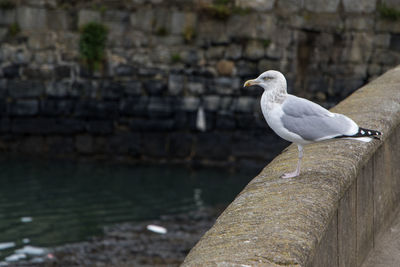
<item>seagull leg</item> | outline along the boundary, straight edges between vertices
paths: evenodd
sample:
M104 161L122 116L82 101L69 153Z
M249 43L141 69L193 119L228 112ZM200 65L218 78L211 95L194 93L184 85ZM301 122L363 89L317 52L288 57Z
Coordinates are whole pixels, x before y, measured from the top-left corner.
M298 147L298 152L299 150L298 157L298 163L295 171L294 172L286 173L281 176L281 178L292 178L296 177L300 174L302 158L303 158L303 147L301 145L297 145Z

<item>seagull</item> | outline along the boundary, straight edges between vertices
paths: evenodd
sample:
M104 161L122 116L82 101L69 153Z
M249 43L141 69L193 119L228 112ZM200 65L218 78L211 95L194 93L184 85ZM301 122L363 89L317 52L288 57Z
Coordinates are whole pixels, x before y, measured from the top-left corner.
M345 115L331 112L319 105L306 99L295 96L287 93L287 83L283 74L278 71L272 70L268 70L255 79L246 81L244 87L258 85L264 89L260 102L263 115L267 123L270 127L277 135L286 140L296 144L298 148L298 162L295 172L286 173L281 176L283 178L291 178L299 176L300 172L303 155L303 146L307 144L338 138L356 139L365 142L370 142L373 138L378 139L383 134L378 131L359 127L354 121Z

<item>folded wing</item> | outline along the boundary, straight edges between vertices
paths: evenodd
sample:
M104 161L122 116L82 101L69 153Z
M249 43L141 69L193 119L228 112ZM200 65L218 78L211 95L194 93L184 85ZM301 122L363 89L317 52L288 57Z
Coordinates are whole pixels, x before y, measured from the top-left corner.
M359 126L349 118L341 114L333 113L327 110L319 105L305 99L297 97L289 94L282 105L283 113L281 120L285 128L291 132L296 134L309 141L319 141L333 138L344 135L353 135L357 133Z

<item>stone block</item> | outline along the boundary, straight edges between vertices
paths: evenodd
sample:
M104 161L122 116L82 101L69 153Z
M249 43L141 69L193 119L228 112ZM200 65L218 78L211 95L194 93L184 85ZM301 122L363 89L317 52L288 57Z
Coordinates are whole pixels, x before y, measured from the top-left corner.
M233 61L227 60L221 60L217 62L216 68L219 74L219 75L226 76L232 76L235 72L235 65Z
M343 62L349 62L356 63L367 62L370 57L371 57L373 49L373 37L371 34L363 33L356 33L358 34L353 34L351 44L343 50L342 57Z
M169 152L172 157L177 158L185 158L189 157L192 153L194 145L194 137L192 134L175 132L177 133L171 133L170 137Z
M217 111L219 107L220 101L220 97L216 95L211 95L209 96L205 96L203 99L203 106L205 110L210 111Z
M390 7L396 8L400 8L400 3L396 0L384 0L385 4L389 6Z
M170 131L174 129L174 124L175 124L173 119L142 119L136 118L130 120L130 127L133 131L137 132L138 131L150 132L159 131L163 131L165 132Z
M182 62L184 63L192 66L196 66L200 63L205 61L204 60L205 55L203 51L203 50L192 49L188 49L181 52ZM169 57L168 61L168 63L170 59ZM167 60L163 61L166 62L167 62Z
M48 28L47 19L47 10L42 8L36 8L24 6L21 6L17 8L17 22L21 29L24 30L40 30L42 31L47 29Z
M382 69L380 65L376 64L371 64L369 65L368 66L368 70L367 68L368 76L370 76L370 77L378 75L382 73Z
M197 135L197 139L195 151L195 157L201 159L225 160L229 157L231 149L231 135L228 133L201 133Z
M167 87L163 80L148 80L143 83L144 88L150 96L151 95L158 96L162 95L167 91Z
M357 230L356 219L356 186L354 183L347 191L341 199L339 203L338 212L338 241L339 263L339 267L357 266L356 257L356 234Z
M367 255L373 246L373 237L374 231L373 227L374 211L373 178L373 174L372 163L368 162L361 170L357 176L356 187L357 204L356 211L357 216L356 220L357 224L356 240L357 248L357 265L361 265Z
M112 9L114 10L108 10L105 12L104 13L104 21L112 21L120 23L124 23L129 22L130 16L129 12L120 10Z
M183 75L175 74L171 74L169 75L168 84L168 93L171 95L178 95L182 93L184 84L184 77Z
M43 51L39 51L34 53L33 56L33 60L37 63L41 65L48 64L55 64L57 60L57 56L55 52L55 51L50 50L47 50Z
M250 14L246 15L234 15L230 16L227 22L226 27L226 34L231 38L243 38L250 39L259 38L258 33L258 26L260 22L257 16L254 16L253 14Z
M151 97L149 101L148 108L148 116L153 117L163 117L163 118L171 116L172 112L171 99L163 97Z
M69 137L59 136L49 136L45 137L45 142L47 146L49 155L56 155L58 156L68 154L72 154L74 151L74 142L73 138Z
M126 64L122 64L115 67L114 72L117 76L125 76L132 77L137 71L137 69L131 65Z
M389 48L394 51L399 52L400 52L400 34L391 34L390 37L390 41Z
M48 97L52 97L63 98L67 96L68 96L70 89L71 86L69 82L51 82L53 83L48 83L45 89L45 92Z
M0 9L0 25L2 25L7 26L12 24L15 23L16 19L16 10L14 9Z
M253 114L245 113L240 113L235 116L237 128L240 129L247 130L252 129L256 129L258 126L255 121L255 118Z
M87 100L76 101L74 111L74 116L81 118L96 118L107 119L116 118L118 115L118 105L117 101L107 101Z
M242 96L237 98L234 105L234 109L236 112L253 113L255 109L257 103L255 98L246 96Z
M380 32L381 32L400 33L400 23L399 23L396 21L388 20L380 18L382 19L376 19L375 30L375 31Z
M400 58L399 54L394 51L386 50L388 49L376 48L378 49L374 49L372 54L371 61L372 62L376 64L386 65L391 66L393 66L399 62Z
M227 27L224 23L220 23L220 21L216 20L205 20L198 24L196 31L197 29L197 34L198 38L196 38L197 45L200 47L207 47L211 45L224 45L229 43L229 39L226 31Z
M236 60L240 59L242 56L242 47L240 45L234 44L230 44L227 48L225 52L225 57L229 59Z
M225 47L223 46L212 46L207 49L205 55L207 59L216 60L223 58L225 50Z
M146 32L151 32L153 28L153 22L155 18L154 10L150 9L142 9L144 10L140 10L140 12L131 13L130 18L130 23L134 30L138 30Z
M62 118L64 119L46 118L17 118L12 120L11 129L12 133L25 134L73 134L81 132L84 130L84 125L83 121L74 119Z
M121 114L123 115L132 116L143 116L147 115L147 107L149 102L149 98L144 96L142 97L135 97L123 99L120 101L120 105L119 109Z
M360 16L361 17L356 16L352 16L345 19L345 28L349 30L358 30L356 31L367 30L372 29L374 27L375 23L374 19L370 17ZM353 5L356 6L358 5Z
M87 132L93 134L102 134L100 135L112 134L114 130L114 122L110 120L91 120L87 122L86 127Z
M8 91L9 96L10 96L14 98L24 98L39 97L44 93L45 89L44 85L43 83L39 81L17 80L10 80L7 85Z
M42 99L40 102L40 114L44 115L45 116L53 117L71 115L73 111L74 105L73 101L68 99Z
M5 97L7 94L7 79L1 79L0 77L0 97Z
M191 28L191 29L195 29L196 28L197 16L196 14L191 12L173 11L171 17L171 29L170 29L172 34L182 34L186 31L184 30Z
M201 81L198 81L194 80L196 81L191 81L187 82L187 91L192 95L200 95L204 94L205 90L204 82L203 84Z
M389 138L375 153L372 159L374 168L373 167L374 177L373 181L374 207L374 237L378 236L382 230L387 229L392 220L392 216L396 213L398 205L397 199L399 198L397 188L399 179L394 170L398 165L400 160L396 158L397 154L393 149L394 145L398 144L396 134L394 133L389 136Z
M16 65L10 65L2 68L4 69L2 70L4 78L10 79L19 78L20 76L20 66L15 64Z
M169 139L167 135L164 133L150 133L142 135L141 140L142 138L141 149L141 154L152 158L163 158L168 156L168 149L167 151Z
M374 47L384 48L388 48L390 44L391 39L391 35L388 33L384 33L378 34L378 33L374 35L373 44Z
M258 69L259 73L261 73L267 70L274 69L280 69L280 62L276 60L267 59L263 59L258 62Z
M139 76L145 78L154 78L165 77L166 75L166 71L162 69L149 67L142 67L144 68L140 68L137 70Z
M44 7L56 8L57 6L57 0L23 0L24 4L31 6Z
M72 70L70 66L66 65L60 65L55 67L54 72L56 80L66 79L71 78L72 72Z
M80 33L78 32L71 32L65 31L61 34L58 34L57 36L57 40L58 42L61 46L63 48L67 51L71 53L71 51L75 51L78 52L79 50L79 45Z
M89 154L93 153L94 146L93 145L93 139L91 135L86 135L79 135L75 137L75 147L77 152L80 153L85 154Z
M75 17L68 14L68 11L56 9L57 10L49 10L47 16L47 24L49 28L49 29L57 31L63 31L76 30L77 24L74 20Z
M0 118L0 133L9 133L11 129L11 120L8 118Z
M129 96L138 96L142 94L142 83L139 81L129 81L123 83L124 93Z
M334 80L333 88L333 92L338 93L340 94L342 98L344 98L348 96L363 85L365 83L363 78L354 78L356 79L350 78L338 78Z
M279 40L281 34L285 33L286 29L282 27L278 28L276 27L279 23L277 17L273 14L259 14L255 21L253 26L257 27L256 28L257 39L269 40L271 41L276 39L277 37ZM287 41L289 42L292 40L286 36L286 35L282 38L288 39Z
M0 26L0 42L1 42L7 37L8 33L9 30L6 28L1 28ZM0 61L4 61L2 59L1 51L0 54Z
M123 95L124 89L124 85L119 82L117 82L106 80L101 85L100 94L103 99L112 100L119 100L122 95Z
M376 8L376 4L377 0L365 0L358 2L360 3L355 4L354 1L350 0L343 0L343 6L345 11L351 13L369 13L374 12Z
M117 133L111 137L106 147L106 151L111 154L127 154L133 156L138 156L140 151L141 143L141 135L137 133L136 133L120 132L122 133Z
M35 80L33 79L42 80L50 80L53 76L53 69L46 66L33 67L27 66L29 67L22 68L22 76L27 79L30 80Z
M278 0L277 3L277 7L278 5L279 9L286 13L292 13L297 12L303 9L304 5L304 0Z
M23 99L13 102L9 103L8 110L8 114L9 114L13 116L32 116L37 114L39 110L39 104L38 100L34 99Z
M235 117L233 114L229 113L221 113L223 114L218 114L216 117L216 129L221 130L232 130L236 129L236 124Z
M171 18L173 13L170 9L162 7L158 7L153 11L155 12L154 17L154 23L153 21L154 29L156 34L162 35L165 33L171 33ZM165 37L167 36L163 36L161 37Z
M181 102L180 105L179 109L185 111L196 111L198 108L200 104L200 99L196 97L183 97Z
M243 61L239 61L236 63L237 75L240 77L248 79L253 79L259 75L257 64L254 62Z
M235 94L239 92L240 82L241 81L237 78L219 77L221 78L216 78L214 82L215 82L214 89L216 93L223 95L231 95Z
M302 28L310 30L320 31L327 32L337 32L344 28L344 21L340 15L336 12L332 13L312 13L306 14L304 20L302 24Z
M44 139L42 136L29 136L22 138L18 145L17 150L22 153L32 155L43 154L47 152L47 148L45 144Z
M13 63L20 64L27 64L31 61L32 55L31 51L25 48L20 48L19 50L18 48L12 56L14 57L12 59Z
M311 263L307 264L307 267L338 267L339 265L338 261L339 257L338 251L337 226L338 228L337 221L337 214L335 214L331 220L325 232L325 234L318 244L314 254L314 258L313 258Z
M265 49L265 56L270 59L273 60L277 61L284 57L285 50L283 46L278 44L272 43L270 43Z
M262 12L267 11L273 9L275 2L275 0L235 0L235 5L238 7L246 9L248 8L252 9L256 11L260 11Z
M233 112L233 97L227 96L223 96L221 97L220 106L220 111L225 112Z
M337 11L340 0L304 0L305 2L305 6L306 10L314 12L323 12L332 13Z
M100 12L92 10L84 9L80 9L78 15L78 27L80 28L84 25L91 22L101 22L101 17Z
M280 151L284 144L288 143L284 141L273 135L268 135L264 132L260 133L254 132L253 131L249 132L247 127L244 131L237 131L233 136L232 143L232 155L239 158L244 157L256 157L262 159L272 159L277 153L272 151Z

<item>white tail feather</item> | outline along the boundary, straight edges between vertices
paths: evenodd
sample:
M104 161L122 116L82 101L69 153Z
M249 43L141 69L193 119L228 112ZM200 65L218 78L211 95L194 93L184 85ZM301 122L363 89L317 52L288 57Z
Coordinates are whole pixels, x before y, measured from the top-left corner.
M355 138L351 137L346 137L342 139L350 139L359 141L364 142L369 142L373 140L373 138L369 137L359 137Z

